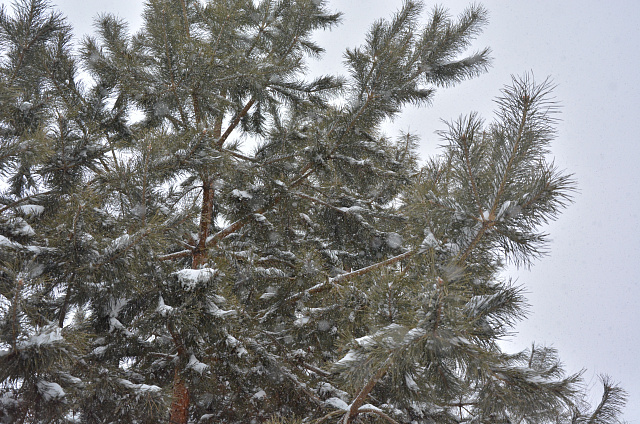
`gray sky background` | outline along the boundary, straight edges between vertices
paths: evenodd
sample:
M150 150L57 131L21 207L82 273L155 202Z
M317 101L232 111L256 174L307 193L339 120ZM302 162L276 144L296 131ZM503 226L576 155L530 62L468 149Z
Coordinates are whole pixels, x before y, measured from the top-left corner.
M537 0L486 0L481 2L490 12L490 23L473 48L492 47L494 62L489 73L451 89L440 90L431 108L408 111L389 126L394 131L409 129L422 137L421 152L424 158L435 153L440 140L433 132L445 127L440 118L448 121L476 110L488 120L492 120L493 99L513 75L532 71L538 81L550 76L557 85L556 97L563 107L558 137L552 148L558 166L574 174L580 187L574 202L547 230L551 235L550 255L534 264L530 271L513 269L508 273L526 287L531 310L529 318L516 327L518 334L505 346L511 350L529 347L532 341L556 347L570 372L585 368L585 382L594 387L593 396L599 396L597 374L607 373L630 393L624 418L631 423L640 424L640 365L638 361L640 342L640 218L640 167L639 127L640 117L640 3L636 0ZM369 24L379 17L387 17L401 5L401 0L335 0L329 2L331 9L344 12L343 24L332 31L318 35L319 43L328 50L322 60L309 63L316 72L343 73L341 66L343 49L361 44ZM132 30L139 28L142 2L135 0L112 0L107 3L83 0L53 0L70 20L78 35L92 32L91 22L99 11L115 13L130 22ZM471 2L462 0L440 1L455 16ZM427 2L425 15L436 2Z

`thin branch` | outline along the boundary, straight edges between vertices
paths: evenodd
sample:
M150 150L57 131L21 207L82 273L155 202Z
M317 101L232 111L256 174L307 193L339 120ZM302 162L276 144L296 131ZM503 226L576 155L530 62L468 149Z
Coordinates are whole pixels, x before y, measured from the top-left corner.
M216 143L217 148L221 148L231 133L237 126L240 122L242 118L246 115L255 102L256 101L255 97L252 97L242 110L239 112L229 126Z
M464 146L463 153L465 161L465 167L467 171L472 188L473 195L477 205L479 213L479 217L483 215L483 211L482 206L480 202L480 198L476 183L474 177L472 173L469 155L469 150L468 148L466 135L463 134L462 139Z
M35 198L39 196L44 196L49 195L55 193L55 191L51 190L52 191L48 191L31 195L26 196L0 209L0 214L1 214L7 210L15 207L31 199Z
M399 424L398 422L382 411L378 409L366 408L360 408L357 413L371 413L376 414L380 416L388 422L392 424Z
M255 214L262 214L265 212L265 208L261 208L256 211L248 214L237 220L215 234L209 237L209 238L206 242L207 247L212 247L214 246L223 239L239 230L245 226Z
M351 272L339 275L330 279L331 283L339 282L351 278L361 276L367 273L389 265L391 265L399 261L409 258L420 251L417 249L413 249L401 254L371 265Z
M297 301L302 298L311 294L319 293L332 288L340 288L341 286L334 283L331 279L327 279L327 281L323 283L317 284L301 292L299 292L294 295L289 296L285 301L289 303L293 303Z
M291 193L291 194L311 201L315 203L318 203L331 209L341 213L348 214L349 214L349 212L343 209L337 207L329 203L315 197L307 195L301 192L295 191Z
M20 69L24 60L24 58L29 49L36 43L42 34L53 26L52 20L53 16L51 16L49 22L42 26L39 31L35 34L30 42L23 46L21 50L18 58L18 62L12 74L9 79L9 83L12 83L17 76ZM30 20L33 21L33 7L30 12Z
M325 377L330 377L332 374L319 368L305 362L304 363L303 361L301 365L305 368L309 370Z
M187 14L187 9L185 0L181 0L182 11L183 15L183 21L185 32L187 38L190 38L190 31L188 19Z
M365 385L361 390L354 400L351 404L348 412L345 416L343 420L343 424L349 424L356 418L359 413L359 409L363 404L366 398L373 389L378 382L386 373L391 365L390 359L388 358L383 365Z
M96 264L94 270L98 270L107 264L110 263L123 256L130 250L153 233L152 229L153 228L149 227L134 235L136 238L128 244L125 248L118 252L116 252L103 261Z
M483 221L482 226L472 241L459 258L458 262L462 262L467 259L468 256L480 241L488 229L494 226L495 223L492 221Z
M526 124L530 105L529 102L525 102L522 113L521 121L518 130L518 134L514 143L510 157L501 180L500 185L496 193L495 199L490 211L489 218L491 220L495 219L495 214L497 209L508 178L509 173L517 150L521 142Z
M324 416L314 421L314 424L320 424L333 417L344 413L344 410L339 409L331 412Z
M175 78L173 67L173 61L172 63L169 47L168 37L166 23L166 14L164 9L162 9L162 22L163 38L165 50L165 55L167 60L168 68L171 79L171 91L176 98L177 103L182 121L184 127L188 121L186 114L179 99Z
M221 148L221 151L239 159L248 161L254 163L259 163L259 161L254 158L249 157L245 155L241 154L225 148Z
M286 302L291 303L295 302L311 294L319 293L332 288L339 288L343 287L336 283L347 279L361 276L367 273L410 257L419 252L419 250L415 249L385 260L360 269L331 278L327 278L326 282L317 284L303 291L290 296L286 300Z

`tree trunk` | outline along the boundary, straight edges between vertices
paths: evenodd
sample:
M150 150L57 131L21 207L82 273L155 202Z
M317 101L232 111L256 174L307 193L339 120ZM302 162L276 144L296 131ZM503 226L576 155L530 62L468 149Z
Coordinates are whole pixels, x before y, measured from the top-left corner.
M172 332L173 339L177 346L179 360L175 370L173 386L173 399L171 407L170 424L187 424L190 401L189 391L185 381L180 374L181 368L180 364L185 359L186 351L179 334ZM206 240L209 234L213 209L213 189L211 180L208 176L203 176L203 195L198 243L193 252L192 264L192 268L197 269L206 263L208 259L206 248Z
M192 268L198 269L208 261L206 242L211 230L214 202L214 197L213 178L205 173L201 177L203 186L201 211L200 216L199 231L197 244L193 250L192 263ZM173 399L171 407L170 424L187 424L190 401L190 397L188 388L180 373L180 365L177 365L175 370L173 386ZM185 359L186 351L179 334L175 333L170 329L178 351L179 361ZM214 129L214 137L219 138L221 133L222 117L218 117L215 122Z
M187 424L188 420L188 413L190 402L190 397L188 388L180 373L179 367L176 367L174 375L173 390L173 399L171 407L170 424Z
M200 221L200 225L197 244L193 254L192 265L193 269L198 269L207 262L208 258L206 243L210 234L211 222L213 215L214 190L213 187L212 178L207 175L202 175L202 182L203 186L202 203Z

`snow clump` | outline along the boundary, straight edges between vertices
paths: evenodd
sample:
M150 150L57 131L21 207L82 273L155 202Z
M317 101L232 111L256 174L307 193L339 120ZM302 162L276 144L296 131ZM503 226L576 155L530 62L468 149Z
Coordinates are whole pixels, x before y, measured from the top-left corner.
M193 290L198 284L203 284L209 282L218 272L218 270L210 268L204 268L200 269L184 269L176 272L172 275L176 275L184 290L189 291Z

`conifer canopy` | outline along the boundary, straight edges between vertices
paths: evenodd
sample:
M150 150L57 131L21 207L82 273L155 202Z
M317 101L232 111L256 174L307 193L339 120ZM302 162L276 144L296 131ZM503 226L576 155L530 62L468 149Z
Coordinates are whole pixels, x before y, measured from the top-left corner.
M435 92L485 72L490 64L490 49L469 53L470 44L486 24L487 11L473 4L455 19L439 6L428 11L419 1L406 1L394 15L372 23L363 45L345 50L345 75L309 77L310 59L323 54L313 34L339 24L340 16L323 0L147 0L141 29L134 33L116 16L99 15L93 33L74 46L70 24L45 0L18 0L0 11L0 422L5 423L557 423L615 423L625 400L625 392L604 376L602 403L587 405L580 375L565 374L555 349L536 345L518 354L504 352L499 343L527 313L523 289L501 275L508 263L527 266L546 252L547 238L540 226L556 218L569 201L576 182L549 160L557 117L550 80L536 81L531 74L514 78L498 97L492 122L472 113L448 124L439 156L420 162L415 134L385 135L383 124L409 105L429 106Z

